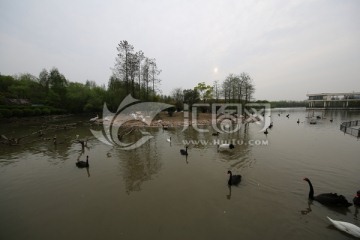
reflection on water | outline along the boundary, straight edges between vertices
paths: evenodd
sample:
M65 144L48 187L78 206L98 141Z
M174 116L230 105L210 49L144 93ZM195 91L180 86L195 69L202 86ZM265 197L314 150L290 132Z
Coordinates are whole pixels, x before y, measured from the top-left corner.
M160 154L162 153L158 151L157 141L152 141L142 145L141 149L137 149L126 152L119 152L118 154L122 160L121 163L121 174L124 180L126 191L128 193L133 191L137 191L141 190L142 183L149 180L160 171L162 164L160 160L161 159Z
M317 239L321 238L336 239L352 239L348 236L328 228L327 216L359 225L358 208L352 207L343 210L327 208L319 203L308 201L308 186L302 179L307 176L312 180L316 193L336 192L351 200L359 188L359 139L340 133L339 126L342 121L360 119L360 113L353 111L306 111L302 109L280 109L271 111L272 126L267 136L260 131L262 126L253 123L242 126L239 132L213 136L211 127L202 127L206 132L200 133L190 127L185 130L181 128L170 128L166 130L155 128L141 129L155 136L136 150L125 151L115 146L105 145L94 138L89 130L90 126L79 118L60 119L56 124L77 122L77 128L47 132L44 136L27 138L18 146L0 145L0 239L97 239L101 237L107 239L119 238L124 239L166 239L173 237L180 239L219 239L225 237L248 239ZM38 130L41 123L12 123L0 125L0 133L8 137L21 137ZM243 177L239 186L227 186L228 170ZM235 148L230 151L218 151L217 144L235 140ZM75 164L77 159L84 160L89 156L90 168L78 169ZM141 131L124 136L124 142L135 142L141 135ZM308 116L321 116L316 125L310 125ZM179 151L189 144L188 156L181 155ZM89 139L83 148L76 139ZM87 226L87 231L78 231L79 224ZM56 145L52 141L56 134ZM167 141L171 136L171 144Z

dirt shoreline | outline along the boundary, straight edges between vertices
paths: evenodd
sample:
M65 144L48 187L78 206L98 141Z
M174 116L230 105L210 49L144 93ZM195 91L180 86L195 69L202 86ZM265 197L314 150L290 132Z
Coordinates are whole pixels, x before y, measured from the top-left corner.
M120 122L115 121L111 124L114 125L120 125L124 127L160 127L164 128L173 127L181 127L187 124L192 125L192 124L203 125L211 125L212 114L208 113L200 113L196 119L192 120L191 118L187 119L184 117L184 113L182 112L177 112L172 114L174 115L170 116L169 115L169 114L165 112L161 112L154 118L150 125L147 124L139 120L134 120L128 121L122 124L120 124ZM106 123L102 119L98 119L95 123L100 125L101 124Z
M124 127L128 128L129 127L159 127L161 128L180 127L192 125L205 126L210 126L213 124L213 120L216 119L216 122L219 123L225 120L231 121L229 117L223 118L214 116L212 113L199 113L196 118L197 119L192 119L191 116L185 117L183 112L177 112L170 116L165 112L161 112L154 118L150 125L142 121L138 120L129 120L125 122L121 122L116 120L111 123L108 121L102 119L98 119L95 123L99 125L104 124L110 124L114 126ZM242 119L243 124L245 119ZM252 121L247 121L250 122Z

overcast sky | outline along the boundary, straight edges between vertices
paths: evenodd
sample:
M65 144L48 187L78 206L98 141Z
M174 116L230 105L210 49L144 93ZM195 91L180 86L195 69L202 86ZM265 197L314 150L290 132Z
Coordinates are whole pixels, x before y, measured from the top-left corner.
M116 46L122 40L126 40L135 47L135 51L142 50L149 58L156 58L158 66L162 71L160 77L162 81L160 88L164 94L169 94L175 87L192 88L199 82L212 84L214 80L223 80L228 74L246 72L253 78L256 90L255 99L282 100L304 100L307 93L326 92L345 92L360 91L360 0L327 0L275 1L221 0L215 1L203 0L197 1L147 0L98 0L69 1L37 0L22 1L16 0L0 0L0 71L2 75L12 75L22 73L28 73L38 76L43 67L48 70L55 66L70 81L83 83L87 80L93 80L99 84L107 84L117 53Z

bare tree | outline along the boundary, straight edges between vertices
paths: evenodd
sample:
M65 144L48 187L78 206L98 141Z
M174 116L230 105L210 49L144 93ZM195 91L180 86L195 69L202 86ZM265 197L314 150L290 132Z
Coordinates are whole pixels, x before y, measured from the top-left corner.
M222 84L222 91L226 102L232 102L245 103L251 101L252 97L253 92L254 93L255 89L252 82L252 79L249 74L242 72L244 73L242 73L238 75L233 74L229 74Z
M155 86L160 83L161 80L158 77L158 76L161 72L160 68L159 70L156 63L156 59L150 59L149 66L150 64L150 72L151 76L152 86L153 97L155 97L156 89L155 91Z
M252 96L255 90L254 86L252 82L252 79L249 74L248 74L244 72L240 74L240 78L242 79L242 82L244 90L244 95L243 99L245 103L248 102L250 102L252 98Z
M118 44L117 49L118 52L115 65L114 74L125 83L125 86L126 94L130 93L130 82L129 78L131 74L130 75L132 56L131 58L132 53L133 55L134 47L125 40L123 40Z
M150 72L150 59L146 57L145 56L144 62L142 66L142 84L144 91L144 97L147 101L148 99L149 94L149 90Z
M213 91L216 102L218 102L220 97L221 88L220 84L218 80L216 80L215 82L214 80L213 87Z
M143 52L141 50L136 53L137 57L138 65L138 93L140 99L141 95L141 74L142 76L141 69L142 71L141 66L142 62L145 57Z

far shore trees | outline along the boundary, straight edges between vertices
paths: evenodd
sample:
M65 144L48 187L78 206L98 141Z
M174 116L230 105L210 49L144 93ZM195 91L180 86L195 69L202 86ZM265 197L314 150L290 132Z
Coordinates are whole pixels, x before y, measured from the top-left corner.
M112 84L110 91L123 92L120 98L123 99L127 94L132 94L132 96L141 100L155 100L159 84L161 80L158 77L161 71L157 65L155 58L146 57L142 51L135 52L134 47L128 41L124 40L117 45L117 56L115 60L115 64L113 69L113 74L110 79L109 84L115 80L120 82L123 84ZM124 90L114 89L120 87Z
M218 81L214 81L213 86L208 85L204 82L199 83L192 89L184 90L184 103L188 103L190 105L195 104L194 100L195 92L197 92L197 96L198 102L209 103L236 103L245 104L249 102L253 101L253 96L255 89L252 77L247 73L243 72L239 74L229 74L222 82ZM173 93L178 91L176 87L171 94L174 100L175 94Z
M174 100L174 104L176 108L177 111L179 111L183 109L184 97L184 93L182 88L176 88L172 90L171 95L172 99Z
M6 108L5 115L0 112L0 116L12 117L7 108L19 108L23 106L6 106L14 102L24 101L24 103L61 110L61 112L75 113L92 112L101 113L105 102L110 111L115 112L123 99L130 94L135 98L144 101L162 101L171 102L170 97L158 95L160 80L159 76L161 72L155 58L148 58L141 50L136 52L134 47L127 41L123 39L116 47L117 52L114 66L112 69L112 74L109 78L107 86L98 86L94 80L86 80L85 84L77 82L71 82L55 67L49 70L43 68L37 77L27 73L16 76L4 76L0 74L0 107ZM49 110L44 110L45 114Z

